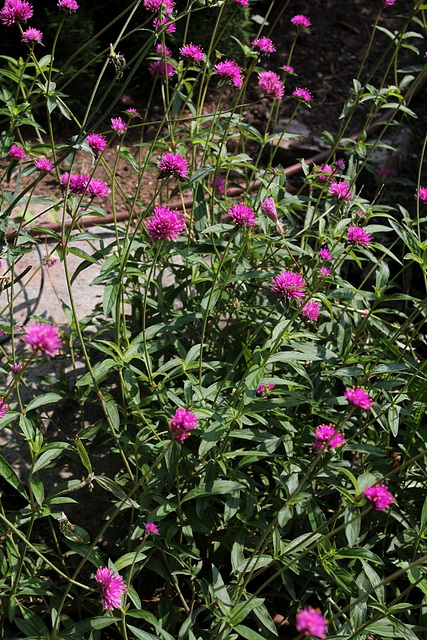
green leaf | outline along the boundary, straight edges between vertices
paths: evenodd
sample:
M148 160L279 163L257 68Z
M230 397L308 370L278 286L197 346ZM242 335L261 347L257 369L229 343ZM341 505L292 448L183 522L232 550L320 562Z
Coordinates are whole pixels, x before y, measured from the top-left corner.
M0 475L23 496L29 501L29 498L26 492L24 487L19 478L9 463L0 455Z
M198 168L192 175L191 178L188 183L188 187L203 179L212 172L215 168L213 165L209 164L203 166Z
M181 501L184 502L197 498L205 497L215 495L226 495L243 488L245 485L239 482L224 480L218 480L211 483L202 483L197 487L189 492Z
M222 578L220 573L216 567L212 564L212 586L213 596L215 601L223 612L228 615L232 608L232 602L227 590L227 588Z
M92 467L89 456L82 442L78 436L76 436L75 440L75 444L81 461L84 467L85 467L89 474L92 474Z
M253 630L243 625L238 625L233 629L239 633L239 635L247 640L265 640L265 637L260 635L260 634Z
M64 446L60 448L53 448L43 452L39 457L34 467L33 472L35 473L47 466L63 452Z

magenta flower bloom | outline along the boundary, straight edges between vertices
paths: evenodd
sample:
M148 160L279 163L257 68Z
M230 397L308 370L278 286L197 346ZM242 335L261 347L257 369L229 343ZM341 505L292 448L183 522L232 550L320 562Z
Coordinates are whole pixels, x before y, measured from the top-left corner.
M61 175L60 181L61 185L68 188L70 192L76 195L81 195L85 193L88 187L90 179L87 174L70 174L66 172Z
M176 72L174 67L171 63L167 62L165 67L165 60L158 60L153 62L149 66L149 71L151 75L159 75L163 77L172 77Z
M165 33L170 34L176 31L176 25L168 16L164 16L161 20L157 18L156 17L153 21L153 25L156 30L160 30L161 28L165 26Z
M79 8L79 4L75 1L77 0L58 0L57 6L65 10L70 12L74 12L78 10Z
M420 201L424 204L427 204L427 187L419 187L415 194L415 198Z
M102 592L101 600L104 610L112 610L121 606L121 600L126 588L123 578L119 575L115 575L112 569L104 568L100 567L95 574L95 579L98 584L100 584Z
M144 0L144 7L151 12L155 12L160 11L163 5L163 13L166 15L172 13L175 6L175 3L171 0Z
M15 374L20 372L22 369L22 365L20 362L16 362L12 364L11 367L12 370Z
M226 80L235 87L238 88L242 87L243 83L243 74L242 70L235 62L230 60L225 60L227 61L220 62L215 65L213 72Z
M356 406L366 410L370 410L374 401L369 397L368 392L361 387L353 387L346 390L344 394L347 400Z
M344 171L345 167L345 160L343 159L338 159L335 161L335 165L339 170Z
M296 617L296 626L297 630L307 636L314 636L322 639L326 638L328 625L327 621L319 609L315 609L311 607L306 607L299 611Z
M270 384L268 385L259 385L257 388L257 395L260 396L269 391L273 390L275 386L274 384Z
M288 65L283 65L281 68L286 72L284 73L292 74L290 75L295 74L294 68L292 66Z
M337 199L350 200L353 198L353 194L348 183L344 180L332 183L329 187L329 193Z
M369 501L373 503L374 509L380 511L384 510L390 506L395 500L394 496L392 494L385 485L379 484L367 487L364 491L364 495Z
M130 107L124 112L130 117L139 117L140 115L137 109L132 107Z
M170 422L170 429L172 436L177 442L181 443L189 437L188 431L195 429L198 425L198 420L196 416L186 409L177 409Z
M311 101L312 97L309 91L305 88L297 88L293 91L292 95L298 99L299 100L307 104Z
M372 236L368 233L361 227L357 226L349 226L347 229L347 241L349 244L365 246L369 246L372 240Z
M311 23L309 19L305 16L301 14L297 14L290 20L293 25L299 28L307 28L311 26Z
M39 159L34 161L34 164L37 170L48 173L49 172L53 170L54 166L55 165L46 158L41 158Z
M311 300L302 307L301 311L302 315L306 317L310 322L314 322L318 319L321 309L321 307L319 303L313 300Z
M252 46L256 49L261 53L266 54L274 53L276 51L276 47L268 37L262 37L253 41L252 42Z
M37 43L41 43L43 38L43 33L39 30L35 28L30 27L23 32L22 36L21 41L28 44L32 42Z
M264 214L265 215L271 220L277 224L278 218L276 207L274 201L272 197L267 197L261 205L261 209Z
M16 22L24 22L33 16L33 8L31 4L25 0L5 0L4 7L0 11L0 21L6 26L10 26Z
M226 183L223 177L217 176L215 180L210 178L208 182L212 187L213 185L215 189L219 194L223 195L226 193L228 196L229 190L230 189L226 188Z
M150 535L159 535L159 528L152 522L147 522L145 526L145 532L147 536Z
M33 351L39 350L51 357L52 357L61 351L62 345L61 334L60 330L57 326L50 324L42 324L37 321L33 324L24 328L26 334L23 341L31 347Z
M264 71L259 73L258 78L258 85L263 91L265 95L274 99L281 99L284 94L284 86L279 77L275 72L271 71Z
M118 135L122 135L125 131L127 127L126 123L125 123L121 117L116 117L118 118L111 118L111 126L112 130L116 132Z
M236 3L241 5L242 6L249 7L249 0L232 0Z
M395 4L395 0L382 0L383 7L387 7L392 6Z
M300 274L285 270L272 279L272 291L280 293L284 299L302 299L305 295L305 280Z
M160 172L160 177L170 176L174 176L180 179L186 179L188 176L189 167L186 158L176 153L170 152L162 155L157 165Z
M103 135L93 132L87 136L86 141L91 149L95 155L98 155L106 148L107 144L106 138Z
M106 183L99 179L92 178L89 183L87 189L87 194L91 197L105 197L109 195L110 191Z
M6 404L4 404L4 402L3 398L0 398L0 419L4 417L8 410L8 405Z
M329 268L323 266L320 268L320 272L321 276L325 276L323 277L330 275L331 271Z
M332 261L333 259L333 257L329 250L325 247L323 248L321 248L318 253L323 260Z
M160 240L167 239L175 242L180 234L185 228L185 221L182 213L176 210L172 210L168 207L161 206L157 206L154 210L153 216L147 221L147 232L153 240Z
M191 60L195 62L200 62L204 60L205 56L203 52L201 46L192 44L188 44L181 47L179 51L180 51L181 56L187 59Z
M43 264L50 268L57 264L59 260L58 252L54 251L50 253L45 255L43 260Z
M164 56L166 56L165 55L169 57L172 55L172 51L166 46L167 45L163 46L163 43L158 43L156 47L156 50L157 54Z
M318 452L326 448L329 450L336 448L345 444L344 438L340 432L336 432L336 428L334 424L327 425L323 424L316 428L315 435L315 441L313 445L313 449Z
M237 227L255 226L256 221L254 211L250 207L246 205L241 205L237 204L230 209L228 209L228 214L234 221Z
M325 181L329 179L335 174L337 173L337 170L332 167L332 165L326 163L324 164L320 164L318 168L313 171L314 174L316 174L318 179L322 181Z
M384 183L391 179L394 175L394 171L392 168L388 167L380 167L377 172L375 179L376 183Z
M26 155L24 151L19 145L13 144L10 149L9 152L9 156L14 159L22 160L26 160Z

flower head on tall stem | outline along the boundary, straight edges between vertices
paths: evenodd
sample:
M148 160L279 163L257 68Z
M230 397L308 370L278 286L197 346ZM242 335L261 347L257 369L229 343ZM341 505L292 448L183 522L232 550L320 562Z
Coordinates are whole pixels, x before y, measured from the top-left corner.
M159 30L163 28L161 27L165 27L165 32L168 34L174 33L176 30L176 26L175 22L171 20L168 16L165 15L162 19L156 18L153 21L153 27L157 30Z
M0 419L4 417L8 410L8 405L4 403L4 402L3 398L0 398Z
M293 16L290 21L295 26L299 28L307 28L311 26L311 22L310 21L306 16L301 14L296 14L298 15Z
M267 197L263 202L261 205L261 209L264 215L265 215L272 221L276 223L278 222L278 217L276 207L274 201L272 197Z
M299 611L296 617L296 626L297 630L307 636L314 636L321 639L326 638L328 625L327 621L319 609L315 609L312 607L305 607Z
M344 180L338 182L333 182L329 187L329 193L336 198L342 200L350 200L353 198L353 194L351 190L350 185Z
M259 53L264 54L268 54L276 52L276 48L272 41L267 37L262 37L252 41L253 46Z
M313 449L317 452L325 449L331 450L346 443L341 433L337 432L335 425L331 423L327 425L323 424L317 427L315 433L315 442L313 445Z
M274 99L281 99L284 94L284 86L279 76L275 72L271 71L263 71L259 73L258 80L258 84L266 96L270 97Z
M31 28L26 29L22 34L21 41L28 44L33 43L41 43L43 38L43 33L38 29L30 27Z
M57 6L69 12L74 12L78 10L79 8L79 4L75 1L77 0L58 0Z
M164 78L171 77L175 75L176 71L172 63L166 62L162 59L163 60L157 60L152 62L149 66L149 71L152 76L158 75Z
M236 204L230 209L228 209L228 214L235 222L236 226L241 227L254 226L256 222L254 211L250 207L246 205L240 204Z
M382 511L389 507L395 500L394 496L392 494L385 485L379 484L367 487L364 491L364 495L373 505L375 510Z
M54 166L54 164L46 158L41 158L39 159L34 161L34 165L38 171L47 173L53 170Z
M117 117L115 118L111 118L111 126L112 130L116 132L118 135L122 135L125 131L127 127L126 123L125 123L121 117Z
M370 410L373 404L373 400L369 396L367 391L361 387L353 387L346 390L344 394L347 400L356 406L361 408L365 410Z
M89 146L94 154L98 155L106 148L107 144L106 137L101 134L97 134L93 132L86 137L86 141Z
M363 228L356 225L357 226L349 226L347 229L347 242L352 245L369 246L372 241L372 236L367 232Z
M194 62L201 62L205 60L205 56L200 45L188 44L181 47L179 51L180 51L181 56Z
M59 328L54 325L46 323L41 323L37 321L24 329L26 335L23 337L23 341L30 346L33 351L39 350L51 357L52 357L61 352L62 346L61 333Z
M0 21L6 26L10 26L17 22L26 22L33 14L33 8L31 4L25 0L5 0L4 7L0 11Z
M230 60L225 60L227 61L220 62L215 65L213 72L218 75L222 78L226 80L236 88L241 88L243 84L243 73L241 68L235 62Z
M242 6L249 7L249 0L233 0L233 2Z
M318 252L322 260L331 261L333 260L333 257L330 251L325 247L323 247Z
M293 91L292 95L298 100L308 105L312 98L312 97L309 91L305 88L297 88Z
M272 279L272 283L271 287L274 292L281 294L284 299L302 299L305 295L305 279L300 274L287 270L285 270Z
M147 536L150 535L159 535L159 530L158 526L153 523L155 522L147 522L145 526L145 532Z
M427 204L427 187L419 187L416 192L415 194L415 198L424 204Z
M292 75L296 75L295 72L294 68L290 65L284 65L281 67L286 74Z
M22 362L21 364L18 360L17 362L14 362L11 366L12 371L16 374L20 372L22 369Z
M110 191L106 183L100 179L92 178L89 182L87 189L87 194L91 197L105 197L109 195Z
M123 594L126 590L126 586L122 577L122 576L114 574L113 570L106 567L100 567L95 574L95 580L101 587L102 593L101 600L104 610L112 610L120 607Z
M76 195L82 195L86 192L90 179L89 175L85 174L70 174L66 172L60 176L60 182L62 186L67 187L67 184L70 192Z
M188 431L195 429L198 425L198 420L195 415L186 409L179 408L171 418L170 423L170 429L172 436L177 442L181 443L189 437Z
M189 170L188 163L185 157L173 152L169 152L162 155L157 165L160 172L161 177L168 176L174 176L180 179L187 179Z
M320 314L321 308L320 304L313 300L309 300L306 304L302 306L301 312L304 317L310 322L316 322Z
M171 0L144 0L144 6L148 11L155 12L160 11L162 8L164 14L167 15L173 12L176 3Z
M182 213L177 210L173 210L168 207L161 206L157 206L154 210L153 216L148 221L146 227L148 233L153 240L159 241L165 239L175 242L180 234L185 228L185 221Z
M10 149L9 152L9 157L19 160L24 160L26 159L26 155L24 150L19 145L13 144Z

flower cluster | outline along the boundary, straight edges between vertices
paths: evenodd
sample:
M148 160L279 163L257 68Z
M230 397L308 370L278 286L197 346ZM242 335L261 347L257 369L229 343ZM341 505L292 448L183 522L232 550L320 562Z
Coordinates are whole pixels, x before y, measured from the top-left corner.
M147 522L145 526L145 532L147 536L150 535L159 535L159 528L152 522Z
M179 49L181 56L187 59L191 60L195 62L200 62L204 60L205 56L203 52L201 46L192 44L188 44L183 46Z
M102 592L101 600L104 610L112 610L121 606L122 597L126 589L126 587L122 576L114 574L113 570L106 567L100 567L95 574L95 579L98 584L100 584Z
M300 274L285 270L272 279L272 283L271 287L274 292L281 294L284 299L302 299L305 295L305 279Z
M61 334L60 330L57 326L50 324L37 322L25 328L25 336L22 340L31 347L33 351L39 350L51 357L53 357L61 351L62 345Z
M344 394L347 400L356 406L366 410L370 410L372 406L373 402L369 395L367 391L361 387L352 387L354 388L347 389Z
M293 91L292 95L300 101L305 103L306 104L307 104L311 101L312 97L309 91L305 88L297 88Z
M307 28L311 26L311 23L309 19L305 16L301 14L298 14L291 18L291 23L295 26L299 28Z
M227 61L220 62L215 65L213 72L221 77L226 80L236 88L241 88L243 84L243 73L241 68L235 62L230 60L225 60Z
M267 37L260 37L262 38L255 39L252 43L253 47L263 54L268 54L276 52L276 48L272 41Z
M157 60L152 62L149 66L149 71L152 76L158 75L162 77L172 77L176 72L174 66L170 62L166 62L162 59L163 60Z
M106 148L107 144L106 138L103 135L93 132L87 136L86 141L89 146L95 155L98 155Z
M34 165L38 171L47 173L53 170L54 166L54 164L46 158L41 158L39 159L34 161Z
M236 204L230 209L228 209L228 215L233 219L237 227L254 226L256 222L254 211L248 206Z
M312 607L305 607L299 611L296 617L296 626L297 630L307 636L313 636L322 639L326 638L328 625L327 621L319 609L315 609Z
M364 491L364 495L369 501L373 503L374 509L380 511L384 510L390 506L395 500L394 496L392 494L385 485L379 484L367 487Z
M25 152L24 151L19 145L13 144L10 149L9 152L9 157L19 160L25 160L26 156Z
M16 22L24 22L33 16L33 8L31 4L25 0L5 0L4 7L0 11L0 20L4 25L9 26L13 25Z
M336 198L342 200L350 200L353 198L353 194L351 190L350 185L344 180L338 182L333 182L329 187L329 193Z
M315 442L313 445L313 449L318 452L326 448L330 450L334 449L345 444L344 438L341 433L337 432L335 425L331 423L327 425L323 424L317 427L315 433Z
M282 68L284 72L288 74L293 75L295 74L295 72L294 68L290 65L284 65L280 68Z
M229 195L230 191L226 186L226 184L225 179L218 175L215 179L213 178L208 181L210 185L214 187L217 192L222 195Z
M277 224L278 218L276 207L274 201L272 197L267 197L261 205L261 209L264 214L265 215L271 220Z
M177 409L170 422L170 429L172 436L176 441L181 443L189 437L188 431L195 429L198 425L198 418L192 413L185 409Z
M269 384L267 385L259 385L257 388L257 395L260 396L269 391L273 390L275 386L274 384Z
M249 0L232 0L236 3L241 5L242 6L249 7Z
M154 210L153 216L148 221L146 226L148 233L153 240L160 240L167 239L172 241L176 241L179 235L185 229L185 222L182 213L176 210L172 210L168 207L161 206L157 206Z
M186 179L188 176L189 167L188 169L188 163L185 157L173 152L169 152L163 155L162 155L157 165L161 175L161 177L168 176L173 176L177 177L181 179Z
M415 194L415 198L424 204L427 204L427 187L419 187Z
M27 29L22 33L21 41L28 44L33 42L36 43L41 43L43 38L43 33L39 30L31 27Z
M60 8L64 9L65 11L74 12L78 10L79 8L79 4L75 1L77 0L58 0L57 6Z
M258 79L258 83L261 90L262 89L265 95L274 99L281 99L284 94L284 86L279 76L275 72L271 71L263 71L259 73Z
M86 174L70 174L67 172L62 174L60 179L61 185L68 188L70 192L76 195L82 195L86 193L91 197L103 197L108 196L110 192L106 183L99 179L91 178Z
M115 118L111 118L111 126L112 130L116 132L118 135L122 135L125 131L127 126L126 124L121 117L117 117Z
M347 242L352 245L369 246L372 240L372 236L361 227L357 226L349 226L347 229Z
M323 247L318 252L322 260L332 261L333 259L333 257L330 251L325 247Z
M163 27L165 27L165 31L168 35L176 31L176 25L168 16L164 16L162 19L156 18L153 21L153 26L156 30L160 30Z
M301 311L302 315L306 317L310 322L314 322L318 319L321 309L321 307L319 303L313 300L311 300L302 307Z
M165 15L172 13L175 6L175 3L171 0L144 0L144 6L148 11L155 12L160 11L162 8Z
M6 403L5 405L3 398L0 398L0 419L4 417L8 410L8 407Z

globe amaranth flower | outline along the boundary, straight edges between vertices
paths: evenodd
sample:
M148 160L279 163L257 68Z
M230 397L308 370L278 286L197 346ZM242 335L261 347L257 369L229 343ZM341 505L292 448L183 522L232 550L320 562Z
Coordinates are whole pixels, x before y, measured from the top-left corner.
M163 45L163 43L158 43L156 47L156 50L157 54L164 56L170 57L172 54L172 52L167 45Z
M200 62L205 60L205 56L200 45L188 44L183 46L179 49L181 56L187 59L192 60L195 62Z
M178 442L182 442L189 437L188 431L195 429L198 425L198 418L192 413L185 409L177 409L170 421L170 430L173 438Z
M55 251L45 255L43 259L43 264L49 268L50 268L57 264L59 260L59 256L57 252Z
M243 73L241 68L235 62L230 60L225 60L227 61L220 62L215 65L213 72L226 80L236 88L241 88L243 84Z
M272 197L267 197L261 205L261 209L264 214L265 215L271 220L277 224L278 218L276 207L274 201Z
M152 62L149 66L149 71L152 76L159 75L162 77L171 77L175 75L176 71L174 67L171 63L167 62L165 66L165 60L158 60Z
M10 149L9 152L9 156L14 159L23 160L25 160L26 156L25 152L24 151L19 145L13 144Z
M392 168L388 167L380 167L377 172L375 176L375 180L377 184L382 184L386 182L391 179L394 175L394 171Z
M209 179L208 183L215 188L215 189L218 193L222 195L226 194L228 195L230 191L226 186L226 184L225 179L219 176L218 175L215 179L213 178Z
M78 10L79 8L79 4L75 1L77 0L58 0L57 6L65 10L70 12L74 12Z
M372 236L368 233L361 227L357 226L349 226L347 229L347 241L349 244L365 246L369 246L372 241Z
M281 68L288 74L293 75L295 74L295 71L293 67L289 65L283 65Z
M86 174L70 174L66 172L60 176L60 181L61 185L68 188L70 192L76 195L81 195L85 193L88 187L89 182L91 178Z
M298 612L296 618L296 626L297 630L307 636L312 636L323 639L327 637L327 629L328 625L327 621L319 609L315 609L311 607L305 607Z
M351 190L350 185L344 180L338 182L333 182L329 187L329 193L333 196L338 199L346 200L350 200L353 198L353 194Z
M307 104L311 101L312 97L309 91L305 88L297 88L293 91L292 95L299 100Z
M307 28L311 26L311 23L309 19L305 16L301 14L298 14L293 17L292 17L290 21L294 26L303 28Z
M162 27L166 27L165 29L165 33L170 34L176 31L176 26L175 22L171 20L168 16L164 16L161 20L159 18L155 18L153 21L153 26L156 30L160 30Z
M3 398L0 398L0 419L4 417L8 410L8 405L4 403L4 402Z
M159 528L152 522L147 522L145 526L145 532L147 536L150 535L159 535Z
M4 7L0 11L0 21L6 26L10 26L16 22L24 22L33 16L33 8L31 4L25 0L5 0Z
M286 299L302 299L305 295L305 279L300 274L285 270L272 279L272 291L279 293Z
M171 0L144 0L144 6L148 11L155 12L162 10L165 15L172 13L176 4Z
M251 45L261 53L266 54L274 53L276 50L276 48L272 41L267 37L263 37L253 40Z
M416 192L415 194L415 198L420 201L424 204L427 204L427 187L419 187Z
M259 385L257 388L257 395L260 396L269 391L273 390L275 386L274 384L269 384L267 385Z
M333 257L329 250L325 247L324 247L320 249L318 253L323 260L332 261L333 259Z
M49 172L53 170L54 166L55 165L46 158L41 158L39 159L34 161L34 164L37 170L48 173Z
M22 369L22 363L18 362L14 362L11 366L12 371L16 374L20 372Z
M320 272L321 276L325 276L323 277L330 275L331 271L329 268L323 266L320 268Z
M322 181L326 181L331 178L335 173L336 175L336 169L333 168L331 164L326 163L324 164L320 164L317 168L313 170L313 174L315 174L318 179Z
M394 496L392 494L385 485L379 484L367 487L364 491L364 495L373 505L374 509L380 511L384 510L390 506L395 500Z
M180 234L185 228L185 221L182 213L177 210L173 210L168 207L158 206L154 210L153 215L147 222L146 228L148 233L153 240L160 240L167 239L175 242Z
M126 123L125 123L121 117L117 117L115 118L111 118L111 126L112 130L116 132L118 135L122 135L125 131L127 127Z
M249 0L232 0L236 3L241 5L242 6L249 7Z
M366 410L370 410L374 401L370 397L367 391L361 387L353 387L346 390L344 394L347 400L356 406Z
M86 141L89 146L94 154L98 155L106 148L107 144L106 138L103 135L93 132L86 137Z
M254 211L250 207L246 205L240 204L236 204L230 209L228 209L228 215L235 223L237 227L241 227L254 226L256 222Z
M106 567L100 567L95 574L95 579L98 584L100 584L102 592L101 600L104 610L112 610L120 607L123 594L126 590L126 586L122 577L122 576L114 574L113 570Z
M258 78L258 83L259 87L263 90L264 94L275 99L281 99L284 94L284 86L279 76L275 72L271 71L264 71L259 73Z
M137 109L132 107L129 107L125 112L130 118L135 117L140 117L140 115Z
M62 347L61 333L59 328L56 325L41 323L37 321L33 324L24 328L25 334L23 341L31 347L33 351L39 350L51 357L52 357L60 352Z
M181 179L186 179L188 176L189 167L188 169L188 163L185 157L173 152L169 152L162 155L157 165L161 175L161 177L168 176L173 176L177 177Z
M396 0L382 0L383 7L387 7L392 6L394 5Z
M303 316L307 318L310 322L314 322L318 319L321 309L321 307L319 303L313 300L311 300L302 307L301 312Z
M340 158L336 160L334 164L339 170L344 171L345 167L345 160L341 158Z
M30 28L26 29L22 34L21 41L28 44L33 42L36 43L41 43L43 38L43 33L38 29L30 27Z
M110 191L106 183L100 179L92 178L89 183L87 189L87 194L91 197L105 197L109 195Z
M341 433L337 432L334 424L327 424L329 425L322 424L316 428L315 435L315 441L313 445L313 449L318 452L324 449L332 450L333 449L343 445L345 441Z

